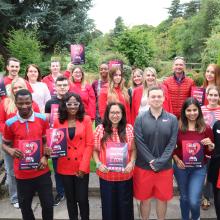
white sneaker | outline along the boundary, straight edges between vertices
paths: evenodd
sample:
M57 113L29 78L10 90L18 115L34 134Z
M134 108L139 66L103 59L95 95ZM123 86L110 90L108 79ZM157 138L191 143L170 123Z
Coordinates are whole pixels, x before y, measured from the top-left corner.
M19 203L17 202L15 203L13 203L14 208L19 209L20 207L19 208Z

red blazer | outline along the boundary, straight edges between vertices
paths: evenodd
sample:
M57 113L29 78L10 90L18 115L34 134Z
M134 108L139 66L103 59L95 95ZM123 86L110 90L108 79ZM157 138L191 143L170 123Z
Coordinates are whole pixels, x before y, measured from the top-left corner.
M17 110L13 113L7 114L5 110L4 105L5 101L7 101L7 98L6 98L2 100L0 104L0 133L3 133L5 125L6 120L7 120L12 117L16 115L17 111ZM34 112L36 112L40 113L40 110L37 104L33 101L32 106Z
M99 113L102 119L104 118L104 114L108 103L110 100L108 100L108 88L102 88L100 92L99 99L98 98ZM118 101L122 104L123 104L125 108L126 114L127 123L131 123L130 105L129 101L126 101L123 94L122 93L120 88L115 88L115 92L117 93L118 97Z
M63 157L59 157L57 167L57 172L64 175L75 175L78 170L86 172L84 173L89 173L90 169L90 160L92 155L94 142L93 139L93 135L92 124L91 120L89 116L85 115L85 116L82 122L78 121L76 121L75 135L73 139L72 140L69 138L68 129L67 130L67 156ZM56 120L53 128L68 128L68 122L66 121L65 120L64 124L60 124L58 120Z
M86 83L85 88L82 88L81 83L72 83L71 82L69 91L72 92L76 93L76 94L80 95L81 98L84 105L85 111L91 118L93 120L95 119L96 109L96 99L94 91L91 85Z
M135 120L139 112L139 109L143 93L143 86L142 86L135 88L133 91L132 101L131 114L131 122L133 126L135 122ZM172 107L168 92L167 91L165 87L166 86L160 85L164 91L165 97L165 99L163 104L163 108L168 112L172 113Z

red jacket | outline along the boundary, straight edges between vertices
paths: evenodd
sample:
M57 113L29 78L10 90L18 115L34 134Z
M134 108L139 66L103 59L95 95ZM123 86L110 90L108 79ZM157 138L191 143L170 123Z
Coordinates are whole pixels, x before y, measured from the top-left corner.
M13 113L7 114L5 110L4 105L5 101L7 101L7 97L6 99L3 99L0 104L0 133L3 133L5 125L6 120L7 120L12 117L16 115L17 111L17 110ZM33 111L39 113L40 111L40 110L38 106L34 101L32 104Z
M180 116L181 109L184 102L187 98L191 96L191 90L192 86L195 86L194 81L190 78L189 77L185 77L182 81L178 83L174 77L175 76L171 76L166 79L165 79L163 83L166 87L171 100L172 107L173 111L173 114L177 116L178 119Z
M143 93L143 86L142 86L135 88L133 91L132 101L131 112L131 122L133 126L135 122L135 120L139 112L139 110ZM163 108L168 112L172 113L173 112L172 109L171 101L170 100L169 95L166 88L162 85L160 85L164 91L165 99L163 104Z
M51 96L55 96L56 94L55 84L55 80L53 78L51 74L50 74L46 76L42 79L42 82L46 83L47 86L50 92L50 94Z
M99 113L102 119L104 118L104 114L108 103L110 100L108 100L108 88L106 87L101 89L98 101L99 111ZM120 88L118 87L119 88L115 88L115 92L117 93L118 99L119 102L124 105L126 113L127 124L131 122L130 105L129 101L126 101L122 92Z
M69 138L68 129L67 130L67 156L63 157L59 157L57 167L57 172L64 175L75 175L80 169L80 171L84 171L85 173L89 173L90 169L90 160L92 155L94 142L93 140L93 136L92 123L90 117L86 115L83 120L82 122L81 122L77 120L76 122L75 135L73 139L72 140ZM56 120L55 123L54 128L64 128L68 128L68 121L65 121L64 124L60 124L58 120Z
M95 119L96 107L96 99L94 91L91 85L90 84L86 84L84 88L82 88L81 83L72 83L71 82L69 91L72 92L76 93L76 94L80 95L81 98L85 108L85 111L91 118L93 120Z

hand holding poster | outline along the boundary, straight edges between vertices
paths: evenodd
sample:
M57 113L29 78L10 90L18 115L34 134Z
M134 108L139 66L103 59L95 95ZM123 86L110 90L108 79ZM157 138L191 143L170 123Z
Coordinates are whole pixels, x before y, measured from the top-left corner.
M62 156L66 156L67 152L67 143L66 132L66 128L55 128L57 129L52 128L51 129L47 129L46 133L47 141L47 146L51 148L52 150L51 158L57 158Z
M182 141L183 159L183 161L186 167L202 167L203 163L204 155L204 147L199 141L191 140L184 140L186 141Z
M71 61L72 63L77 65L81 64L85 64L85 50L84 45L80 44L74 44L70 46L71 56Z
M23 157L20 161L19 168L21 170L27 170L34 169L38 168L38 166L40 159L40 140L20 140L19 143L19 148L23 153Z
M109 170L117 172L121 172L124 171L127 164L128 156L128 147L127 143L118 143L108 142L106 148L106 165Z
M193 97L198 100L198 101L200 105L200 106L204 105L205 97L205 89L200 87L193 86L191 90L191 97Z

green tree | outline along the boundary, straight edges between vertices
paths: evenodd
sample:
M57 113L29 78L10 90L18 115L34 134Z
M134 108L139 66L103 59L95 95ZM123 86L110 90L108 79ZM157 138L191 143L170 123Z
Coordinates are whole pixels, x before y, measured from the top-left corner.
M127 28L124 23L123 18L119 16L119 17L116 18L115 22L115 26L113 30L112 36L115 37L117 37L124 32Z
M192 17L193 16L199 11L200 5L200 0L191 0L190 2L186 3L183 4L183 17L187 19L188 18Z
M37 37L36 33L32 31L15 30L11 30L9 34L9 38L7 42L7 46L9 50L11 56L18 58L21 62L21 75L24 75L24 71L27 65L33 63L37 64L41 63L42 59L42 55L41 50L43 47Z
M168 14L169 14L171 19L176 19L174 18L182 17L182 5L180 4L180 0L172 0L171 5L168 9Z

